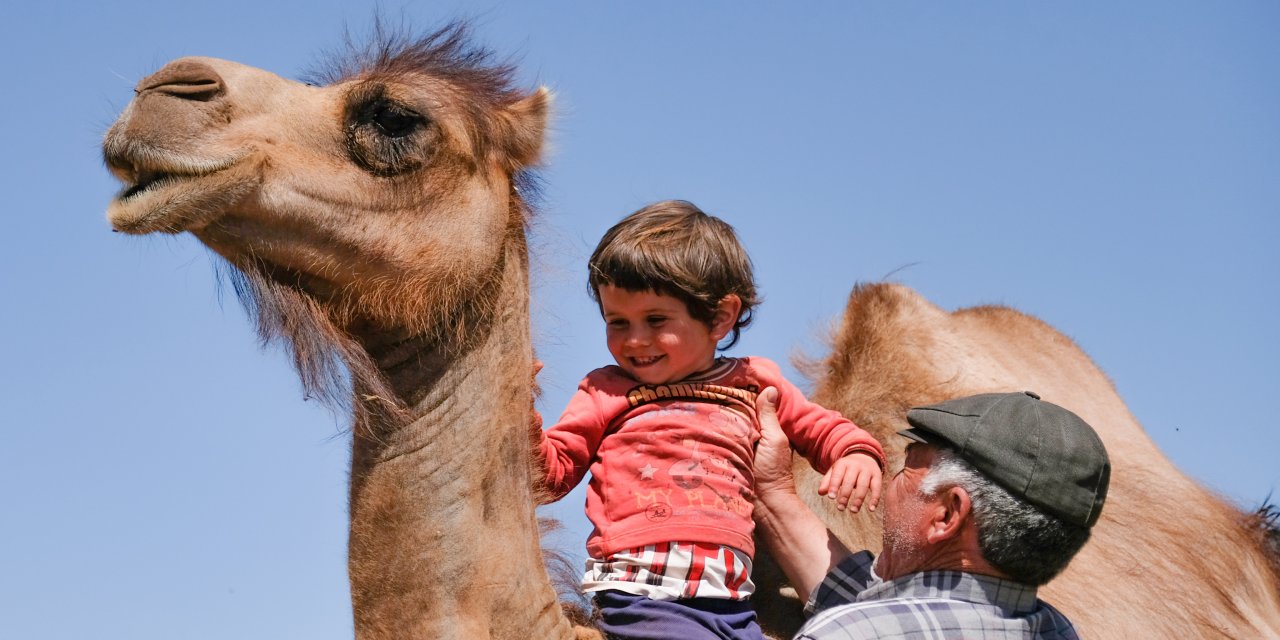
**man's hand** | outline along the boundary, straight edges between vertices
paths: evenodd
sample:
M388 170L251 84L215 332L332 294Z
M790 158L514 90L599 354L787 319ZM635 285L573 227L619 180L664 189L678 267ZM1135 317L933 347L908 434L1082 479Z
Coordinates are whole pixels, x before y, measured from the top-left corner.
M761 438L757 445L754 466L756 497L753 515L757 523L756 532L768 547L802 601L806 601L834 565L850 554L826 526L797 496L792 472L790 442L780 427L776 413L777 390L770 387L759 393L756 404L757 417L761 430Z
M753 467L757 493L772 491L783 491L794 494L795 490L791 466L791 453L790 442L781 428L776 415L777 389L768 387L758 394L756 404L757 416L761 431L761 438L756 446L755 459Z
M858 452L854 452L837 460L823 477L818 488L819 494L836 500L838 509L843 510L850 508L854 513L858 512L866 500L869 510L874 512L880 500L882 474L879 464L871 455ZM869 500L866 499L870 492Z

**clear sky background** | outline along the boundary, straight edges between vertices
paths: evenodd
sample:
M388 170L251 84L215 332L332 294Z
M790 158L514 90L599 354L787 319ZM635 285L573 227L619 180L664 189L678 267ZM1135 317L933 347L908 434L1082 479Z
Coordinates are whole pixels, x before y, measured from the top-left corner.
M623 215L655 199L686 198L735 224L754 259L766 303L734 353L763 355L785 363L794 352L822 354L821 333L838 314L852 285L892 275L946 309L1000 302L1041 317L1077 341L1108 373L1152 437L1180 468L1245 507L1280 489L1276 416L1280 354L1280 3L1161 2L1114 3L409 2L384 8L425 30L453 17L474 17L477 40L520 61L522 83L553 88L558 112L546 165L547 203L535 226L535 335L545 362L543 412L554 418L584 372L609 362L599 319L584 291L584 260L604 230ZM331 1L125 2L79 4L8 2L0 10L0 48L6 61L0 113L3 202L0 400L0 638L349 638L351 624L345 571L347 420L304 398L282 353L260 350L238 302L215 283L211 255L190 236L133 238L111 233L103 212L118 186L101 166L99 140L141 78L176 56L205 55L231 59L298 78L341 42L344 27L366 34L373 9L364 3ZM580 556L587 530L580 491L548 510L568 523L560 544Z

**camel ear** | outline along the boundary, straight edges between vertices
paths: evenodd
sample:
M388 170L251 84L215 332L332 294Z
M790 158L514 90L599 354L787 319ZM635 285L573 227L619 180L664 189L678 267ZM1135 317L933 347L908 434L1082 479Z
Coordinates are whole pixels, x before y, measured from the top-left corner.
M509 169L513 171L537 163L541 156L554 95L545 87L540 87L529 95L509 105L503 112L503 120L507 130L506 145L507 160L510 164Z

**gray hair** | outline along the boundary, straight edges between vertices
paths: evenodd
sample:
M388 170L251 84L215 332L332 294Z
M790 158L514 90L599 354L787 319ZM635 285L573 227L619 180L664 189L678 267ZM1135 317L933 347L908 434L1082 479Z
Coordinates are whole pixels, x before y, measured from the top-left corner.
M933 463L919 487L920 493L931 497L946 489L957 487L964 489L970 498L974 523L978 534L979 549L985 560L1017 582L1034 586L1045 584L1062 570L1087 541L1090 534L1090 528L1064 522L1016 498L1005 489L988 478L950 449L939 448Z

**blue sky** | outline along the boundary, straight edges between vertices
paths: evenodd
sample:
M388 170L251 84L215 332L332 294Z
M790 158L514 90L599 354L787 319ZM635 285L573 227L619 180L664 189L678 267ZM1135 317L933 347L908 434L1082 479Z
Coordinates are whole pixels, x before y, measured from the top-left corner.
M425 29L457 16L474 17L477 40L520 61L522 82L555 90L558 110L545 171L548 201L535 227L535 335L545 362L543 412L554 418L583 373L609 361L599 320L585 294L583 262L601 233L621 216L653 200L684 197L735 224L754 259L766 303L734 352L786 361L793 352L822 353L821 335L855 283L893 276L947 309L998 302L1038 315L1074 339L1106 370L1155 441L1183 470L1243 505L1254 505L1280 485L1273 401L1280 392L1280 251L1280 6L1270 2L986 3L772 3L409 3L387 10ZM345 566L346 419L304 399L282 353L260 350L234 297L219 293L208 253L189 236L133 238L110 233L103 212L117 186L100 164L99 139L142 77L176 56L209 54L300 77L340 43L344 28L365 34L373 10L363 3L230 1L216 3L7 3L0 10L0 43L7 65L3 111L5 218L0 276L4 291L0 485L3 496L0 614L6 638L350 638ZM549 510L569 525L558 543L579 555L586 532L579 491Z

